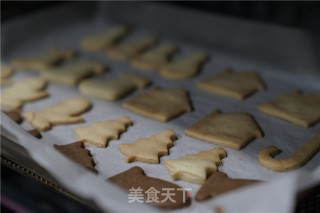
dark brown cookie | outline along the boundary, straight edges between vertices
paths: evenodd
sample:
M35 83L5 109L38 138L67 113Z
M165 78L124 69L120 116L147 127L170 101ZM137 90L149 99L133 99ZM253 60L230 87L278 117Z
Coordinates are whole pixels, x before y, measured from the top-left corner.
M4 113L14 121L19 124L22 123L23 120L22 117L18 111L8 111L2 110L3 114Z
M95 168L95 164L93 160L93 158L89 150L86 150L84 146L83 142L79 141L80 142L75 142L70 144L64 145L60 145L54 144L54 148L56 149L64 155L75 162L92 171L95 173L99 173L98 172Z
M228 177L225 173L219 172L214 172L209 178L202 186L197 193L195 198L197 201L201 201L205 200L209 198L215 198L215 197L227 192L252 184L259 182L261 182L257 180L237 179L232 179Z
M217 207L214 209L215 213L222 213L225 212L221 209L223 208Z
M35 137L39 139L43 138L42 137L41 133L37 130L35 129L31 129L33 130L29 130L28 133Z
M157 207L168 209L174 209L184 207L189 205L191 201L187 194L187 193L184 189L177 185L160 179L148 177L144 174L144 170L138 166L132 168L114 176L109 178L108 180L113 182L117 184L127 190L134 189L138 189L138 188L142 189L141 194L145 203L149 203ZM157 195L153 201L150 196L153 191L153 195ZM169 193L172 200L166 198ZM165 189L171 189L169 192Z

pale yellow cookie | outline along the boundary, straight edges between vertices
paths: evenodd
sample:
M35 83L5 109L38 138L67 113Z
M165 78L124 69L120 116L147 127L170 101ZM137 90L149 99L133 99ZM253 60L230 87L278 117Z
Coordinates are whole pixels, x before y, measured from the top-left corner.
M8 86L12 84L12 82L8 79L13 73L13 68L9 66L1 66L1 78L0 85L3 86Z
M24 118L33 126L37 129L43 131L49 130L53 125L68 124L79 123L84 121L83 117L75 116L85 112L91 107L91 103L87 99L83 98L70 98L64 101L63 101L39 111L30 111L24 113Z
M129 59L135 57L148 48L149 48L155 44L156 42L156 38L152 37L146 37L148 38L144 38L129 42L125 42L118 45L114 47L108 49L107 51L109 55L110 56L115 59L123 60L124 59Z
M46 85L46 81L39 78L28 78L17 82L16 82L11 85L1 94L1 98L0 101L1 105L11 109L17 109L21 108L24 103L27 102L37 100L45 97L48 96L48 92L42 91L45 89Z
M161 75L169 79L179 80L180 79L186 79L190 78L194 76L198 73L201 66L208 58L208 54L203 52L199 52L199 53L194 54L185 58L174 61L168 64L161 67L160 71Z
M135 97L131 100L123 103L123 107L134 112L153 119L164 122L168 121L173 118L178 116L183 113L191 111L190 101L188 97L187 92L183 89L176 88L174 89L165 89L153 88L146 92L140 94Z
M261 165L269 169L277 171L286 171L294 169L302 166L308 162L315 154L320 151L320 134L318 134L313 137L307 141L300 147L290 156L284 159L274 159L274 155L275 156L280 152L277 147L273 146L267 147L261 150L258 158Z
M78 127L74 129L75 135L77 139L85 143L86 144L102 148L107 146L109 140L118 139L120 134L126 131L127 127L131 125L132 123L129 117L125 116L122 117L116 120L110 120L103 122L97 122L93 123L89 126Z
M194 138L219 145L225 146L236 149L241 149L254 139L262 137L262 133L259 127L250 114L246 113L221 113L218 109L210 114L205 116L184 131L185 134Z
M88 51L102 51L107 49L113 46L120 40L128 33L128 29L125 25L120 25L107 30L101 33L95 35L91 35L81 40L81 44L82 48Z
M264 90L264 86L256 72L252 71L244 72L233 72L229 69L228 69L220 73L216 74L211 77L207 79L202 80L197 83L197 87L206 91L210 92L214 94L236 98L241 100L244 99L255 92L258 91Z
M174 131L167 129L158 134L153 135L150 137L136 140L136 142L132 144L120 144L119 147L120 151L128 157L124 160L128 163L135 161L138 161L153 164L159 164L159 157L166 155L168 155L168 148L173 146L172 140L176 139L176 135Z
M320 93L312 94L303 94L298 90L290 94L282 95L275 100L258 106L258 109L263 112L268 114L288 121L292 123L306 128L312 126L320 121Z
M90 76L99 74L103 72L106 68L106 66L99 62L94 61L90 60L82 60L78 62L65 67L53 68L47 69L42 72L41 73L41 77L49 81L65 85L72 86L76 85L78 83L83 79L90 77Z
M161 45L159 46L146 52L145 52L138 56L133 59L131 64L135 67L142 70L150 70L159 69L168 62L170 56L177 51L177 47L173 45Z
M82 95L84 95L101 99L110 101L114 101L119 99L123 97L137 89L145 87L151 82L147 78L133 74L126 73L124 74L120 74L117 78L109 80L95 79L90 79L82 81L79 85L79 89Z
M208 176L217 170L217 166L221 166L221 159L226 157L226 151L222 148L215 148L208 151L202 151L197 154L184 156L182 159L175 159L165 160L164 164L170 172L173 179L178 180L182 180L193 183L199 184L203 184L206 180Z
M54 66L61 62L72 58L75 56L75 52L71 50L56 48L52 48L46 52L38 55L36 56L18 59L14 60L12 64L14 68L19 69L35 71L42 71L47 68Z

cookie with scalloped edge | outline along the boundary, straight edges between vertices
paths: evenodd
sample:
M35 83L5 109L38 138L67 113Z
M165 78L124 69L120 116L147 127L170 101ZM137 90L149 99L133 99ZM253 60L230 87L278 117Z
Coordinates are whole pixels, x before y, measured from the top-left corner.
M126 131L126 130L132 123L130 118L126 116L123 116L116 120L109 120L102 122L95 122L93 123L89 126L84 126L78 127L74 129L75 135L77 139L83 142L87 145L89 145L102 148L106 147L109 141L111 140L118 139L120 134Z
M176 180L183 180L187 182L199 184L203 184L206 180L208 176L210 176L213 172L217 171L217 167L221 165L221 159L226 157L226 151L222 148L215 148L208 151L202 151L196 154L190 155L186 155L181 159L175 159L165 160L164 164L171 174L171 177Z
M132 144L120 144L119 147L120 151L127 156L125 160L128 163L135 161L138 161L153 164L159 164L159 157L166 155L168 155L168 148L173 147L173 142L176 138L176 133L172 130L166 129L160 133L152 135L148 138L138 139Z

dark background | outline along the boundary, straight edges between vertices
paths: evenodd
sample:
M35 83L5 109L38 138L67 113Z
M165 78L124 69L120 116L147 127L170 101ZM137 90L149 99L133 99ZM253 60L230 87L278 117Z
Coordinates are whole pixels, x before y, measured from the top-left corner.
M212 1L196 2L190 1L184 2L180 1L164 2L158 1L158 3L172 5L192 9L209 13L213 13L261 22L266 22L289 27L320 31L320 1L248 1L244 2L240 1L227 1L223 2L219 1ZM36 1L1 1L1 19L4 21L13 17L18 16L55 5L67 3L62 1L57 2L47 1L40 2Z
M300 2L278 2L273 1L245 2L177 2L158 2L160 3L178 7L182 7L207 13L217 14L232 17L258 22L265 22L288 27L320 32L320 2L312 2L308 1ZM19 204L28 210L35 212L91 212L91 210L74 201L67 198L38 183L35 182L1 165L1 197L9 198L12 201ZM33 1L29 2L5 1L1 1L1 21L5 21L40 10L57 5L65 4L65 2L41 2ZM1 203L1 210L5 212L14 212ZM320 202L320 198L318 198L318 205ZM308 213L313 211L304 211ZM301 207L305 210L305 207ZM300 207L297 210L299 211Z

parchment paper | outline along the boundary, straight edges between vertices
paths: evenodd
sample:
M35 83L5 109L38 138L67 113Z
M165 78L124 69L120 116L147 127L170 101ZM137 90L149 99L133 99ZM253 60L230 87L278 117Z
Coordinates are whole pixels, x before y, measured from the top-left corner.
M8 64L14 58L40 53L51 47L63 47L78 50L78 58L61 66L83 58L95 59L107 65L111 69L98 78L110 79L123 72L136 73L148 77L155 85L165 88L183 87L189 92L194 110L166 123L158 122L133 113L121 107L123 102L132 98L141 91L137 91L120 101L110 102L90 98L94 108L82 115L86 122L81 124L54 126L51 131L41 133L44 137L39 141L28 135L22 128L31 129L30 125L24 122L20 127L1 113L1 124L2 134L12 139L27 149L32 157L43 166L69 190L82 197L93 199L104 210L126 212L148 212L157 210L146 205L128 203L128 194L103 181L107 178L135 166L141 166L147 175L171 181L170 174L162 163L167 159L175 159L187 154L192 154L217 147L213 144L200 141L184 135L183 131L202 117L217 109L227 112L248 112L253 115L264 134L263 138L255 140L240 151L225 148L228 154L219 170L228 174L232 178L243 178L265 180L266 184L260 184L230 193L213 200L200 203L193 200L191 207L177 211L210 212L218 205L227 212L290 212L294 209L296 192L320 181L320 154L316 155L303 167L294 171L281 173L272 171L260 165L257 159L259 151L263 148L271 145L279 147L282 151L278 158L285 158L291 154L308 139L320 132L320 124L306 129L262 113L256 109L259 104L272 100L285 93L289 93L298 88L307 93L320 92L320 81L316 53L312 44L314 36L305 32L209 15L153 3L121 2L101 2L94 4L77 2L77 7L67 4L3 23L1 37L1 64ZM117 61L110 58L104 52L89 53L80 49L79 40L85 36L101 31L118 23L131 25L132 30L128 40L147 35L159 36L160 43L170 43L178 45L180 50L173 59L180 58L196 51L204 50L210 54L210 60L206 63L198 76L189 80L175 81L164 79L156 72L143 72L132 67L128 61ZM72 163L53 150L53 144L66 144L77 141L72 130L76 127L89 125L93 122L119 118L124 115L129 116L133 121L134 125L121 135L120 139L111 141L106 149L87 146L93 155L100 176L95 176ZM267 88L243 101L212 95L196 88L196 82L222 70L227 67L231 67L237 70L257 69ZM117 149L120 143L132 143L139 138L146 138L165 129L174 129L178 137L170 151L170 155L162 157L159 166L137 162L128 164L124 162L125 156ZM50 83L47 89L51 97L25 104L23 111L39 110L68 98L81 96L76 87L69 87ZM13 82L37 74L19 70L12 77ZM191 189L194 196L200 186L182 181L173 181L181 186Z

